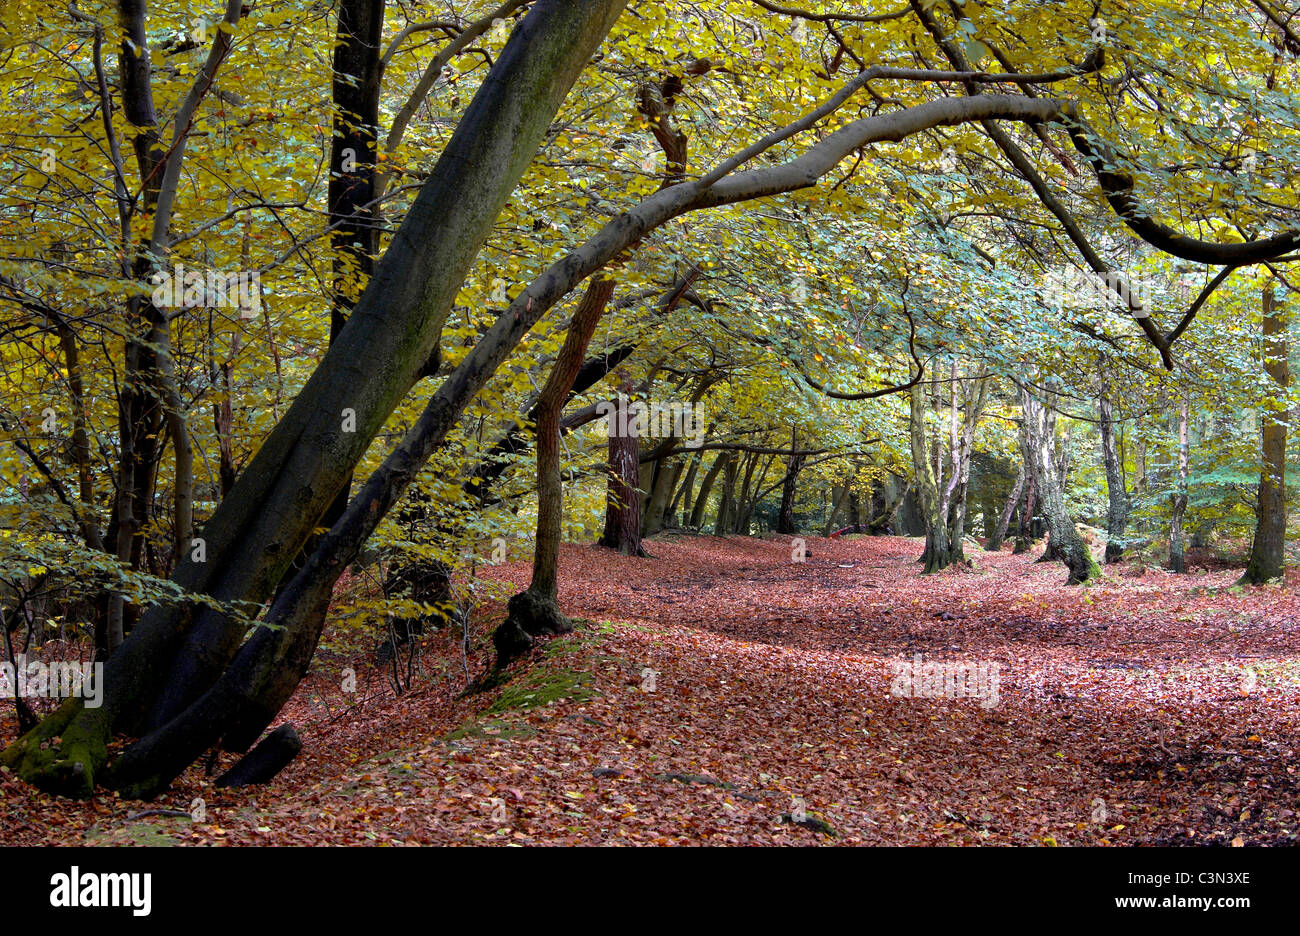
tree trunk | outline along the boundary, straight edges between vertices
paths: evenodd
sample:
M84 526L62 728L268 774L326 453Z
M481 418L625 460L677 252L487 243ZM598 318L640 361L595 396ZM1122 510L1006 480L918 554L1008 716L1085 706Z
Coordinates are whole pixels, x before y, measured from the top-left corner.
M1104 385L1099 400L1100 429L1108 495L1107 528L1107 541L1104 559L1106 563L1118 561L1124 552L1123 539L1130 508L1122 466L1117 449L1111 400L1107 389Z
M844 509L850 495L852 486L852 477L850 476L833 496L833 502L831 511L823 531L823 536L828 536L837 529L836 521Z
M1266 409L1262 423L1262 470L1258 493L1257 522L1250 560L1238 584L1259 584L1282 577L1285 567L1286 500L1285 495L1286 415L1270 404ZM1277 386L1277 396L1285 396L1289 383L1287 317L1274 306L1273 285L1271 281L1264 289L1263 306L1264 366L1267 373Z
M1025 484L1026 476L1025 461L1021 459L1012 489L994 527L988 536L985 546L986 551L995 552L1000 551L1005 540L1012 515L1020 501Z
M704 477L698 494L695 499L688 524L693 529L698 530L702 528L709 499L718 474L725 469L732 456L731 452L723 452L716 457Z
M565 340L534 408L536 414L538 510L532 579L528 590L512 597L507 605L507 618L492 635L499 668L533 646L534 638L542 635L564 633L573 628L558 606L558 555L562 538L563 496L560 457L560 419L562 410L583 361L583 355L615 287L612 279L596 279L591 282L569 325Z
M1036 486L1048 524L1051 553L1064 562L1069 570L1067 584L1080 584L1097 576L1100 570L1065 509L1063 492L1057 472L1059 467L1054 445L1055 423L1054 414L1022 387L1020 392L1023 415L1022 424L1022 442L1027 462L1037 482Z
M1189 442L1189 403L1185 394L1180 401L1178 424L1178 474L1177 489L1172 498L1172 505L1170 529L1170 566L1173 571L1180 574L1185 572L1185 547L1184 520L1188 502Z
M961 393L962 405L962 417L959 422L957 409L958 391L957 369L954 364L952 387L953 398L951 440L951 475L946 495L948 523L949 564L965 563L964 544L971 455L973 448L974 434L983 411L990 382L988 378L965 381L969 388Z
M669 507L685 464L684 459L662 459L658 462L645 512L642 533L643 538L653 535L663 530L669 514Z
M919 382L910 389L910 439L918 504L924 520L926 532L925 550L920 558L926 574L938 572L947 566L951 555L947 538L948 525L941 511L940 497L928 443L925 419L925 400Z
M729 531L735 511L733 506L734 490L739 467L735 458L729 458L724 468L724 478L723 489L714 528L714 536L725 536Z
M791 535L797 532L795 524L794 511L797 479L806 459L807 455L791 455L788 461L786 473L782 485L782 498L778 516L776 533ZM792 436L792 449L795 443Z
M631 382L624 379L616 410L609 416L608 463L609 479L607 488L604 530L600 542L602 546L619 551L623 555L646 556L641 544L641 492L639 488L640 456L635 416L627 411L632 407L626 393L631 391Z
M1018 526L1016 539L1013 550L1013 554L1020 554L1027 551L1031 548L1033 539L1033 519L1038 506L1037 502L1036 481L1031 469L1026 471L1025 498Z
M687 519L692 511L694 486L695 481L701 461L699 453L688 456L689 464L685 479L679 487L669 508L669 518L675 518L680 505L682 524L686 525Z

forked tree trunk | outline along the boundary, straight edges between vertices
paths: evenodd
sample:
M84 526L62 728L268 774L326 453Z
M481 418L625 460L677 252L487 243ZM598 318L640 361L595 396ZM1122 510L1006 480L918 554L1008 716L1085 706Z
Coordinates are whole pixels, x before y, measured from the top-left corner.
M1028 464L1037 481L1037 490L1048 525L1052 555L1064 562L1069 570L1067 584L1080 584L1096 577L1100 570L1065 509L1054 443L1055 415L1021 386L1022 424L1022 443Z
M1257 523L1250 560L1240 580L1240 584L1259 584L1282 576L1285 568L1286 499L1285 491L1286 415L1270 407L1264 414L1262 442L1263 463L1258 494ZM1289 383L1288 348L1285 316L1274 307L1273 286L1271 282L1265 287L1263 298L1264 365L1266 371L1277 386L1279 396L1285 396Z

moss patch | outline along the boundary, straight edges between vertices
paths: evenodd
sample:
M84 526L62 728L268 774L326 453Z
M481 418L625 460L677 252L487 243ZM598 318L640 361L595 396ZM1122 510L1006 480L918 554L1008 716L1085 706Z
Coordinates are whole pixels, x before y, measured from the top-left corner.
M518 683L506 686L497 700L487 710L492 713L500 713L510 711L522 711L547 705L562 699L585 701L595 697L596 693L590 687L592 680L590 674L571 670L554 669L533 673Z

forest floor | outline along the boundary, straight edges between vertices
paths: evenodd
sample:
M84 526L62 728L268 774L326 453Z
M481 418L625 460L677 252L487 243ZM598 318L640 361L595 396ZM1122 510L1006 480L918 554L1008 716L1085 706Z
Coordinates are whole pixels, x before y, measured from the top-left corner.
M807 844L1250 845L1296 843L1300 826L1300 578L1290 574L1284 586L1235 589L1236 570L1195 566L1184 576L1120 565L1088 588L1066 588L1062 565L1033 562L1037 554L971 552L976 567L923 577L916 562L921 541L898 538L809 539L807 562L793 563L790 540L667 536L646 542L653 559L625 558L588 545L563 547L560 603L581 624L514 665L505 686L466 697L459 632L425 636L415 689L395 697L384 670L330 643L281 717L298 725L305 751L271 786L219 791L197 766L153 804L129 803L105 794L83 804L54 800L0 773L0 842L18 844L521 844ZM920 654L925 664L968 664L972 678L937 699L900 690L899 673ZM487 636L503 612L495 603L476 614L470 669L476 676L487 663ZM492 568L490 575L523 586L531 568L523 561ZM344 694L339 674L356 666L358 692ZM3 711L0 742L16 734L12 710ZM197 822L188 813L201 796L206 814Z

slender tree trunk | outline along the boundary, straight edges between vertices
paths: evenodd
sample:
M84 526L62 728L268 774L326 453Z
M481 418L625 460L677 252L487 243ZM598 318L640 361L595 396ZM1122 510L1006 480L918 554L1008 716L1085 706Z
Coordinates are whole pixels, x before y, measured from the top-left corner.
M538 511L532 580L528 589L512 597L507 604L507 618L492 635L500 668L533 646L534 638L546 633L555 634L570 631L573 625L558 607L558 556L562 538L563 498L560 457L560 419L563 407L583 361L583 355L615 287L612 279L598 279L592 281L571 320L565 340L535 407L537 448Z
M732 452L722 452L714 460L704 477L698 494L695 499L689 520L688 526L696 530L701 529L704 522L704 516L713 487L720 472L726 469L727 464L732 458Z
M1180 574L1185 572L1185 547L1184 520L1188 502L1189 444L1189 405L1187 396L1183 395L1180 402L1178 424L1178 487L1172 498L1172 508L1170 530L1170 566L1173 571Z
M1099 400L1100 430L1108 496L1107 527L1107 541L1104 560L1108 563L1118 561L1124 550L1123 539L1130 509L1123 471L1116 444L1112 403L1107 389L1104 385Z
M1033 537L1033 520L1038 506L1036 489L1037 483L1031 468L1026 470L1025 499L1018 526L1016 539L1013 550L1013 554L1020 554L1027 551L1032 547ZM1029 456L1025 455L1023 461L1027 464Z
M752 454L744 460L745 469L739 493L731 505L732 516L729 524L732 532L738 535L749 535L749 524L752 507L750 497L754 472L761 459L760 455Z
M833 498L833 506L823 531L823 536L828 536L837 529L836 521L843 511L851 493L852 481L851 476L838 489Z
M1262 432L1262 469L1258 493L1257 522L1250 560L1240 580L1240 584L1260 584L1283 576L1285 566L1286 499L1285 492L1286 415L1271 406L1264 413ZM1277 386L1277 396L1284 396L1289 385L1287 317L1274 306L1273 285L1271 281L1264 289L1263 304L1264 367L1269 376Z
M1004 506L985 544L985 550L993 552L1000 551L1005 540L1012 515L1020 501L1025 484L1026 476L1026 470L1023 458L1019 465L1014 483Z
M693 508L693 494L695 481L701 461L699 453L688 456L689 465L685 479L677 490L669 509L669 516L676 517L680 505L682 522L684 526Z
M723 489L714 528L714 536L725 536L729 532L734 516L734 490L739 468L736 459L731 458L724 467L724 478Z
M959 422L957 410L958 390L957 370L954 364L952 388L953 402L951 441L951 475L948 488L948 518L949 564L965 563L964 544L971 455L973 449L974 435L983 411L990 382L987 377L965 382L970 386L961 393L962 404L962 417Z
M791 455L787 464L787 468L782 487L782 498L778 516L777 528L776 532L783 534L795 534L796 530L794 512L797 479L806 459L806 455ZM792 449L795 444L792 437Z
M931 461L925 422L925 403L923 393L918 383L910 389L910 438L918 503L925 523L926 535L925 549L919 561L924 562L924 572L928 574L939 571L946 567L951 555L947 539L948 526L941 510L940 495Z

